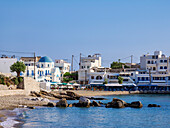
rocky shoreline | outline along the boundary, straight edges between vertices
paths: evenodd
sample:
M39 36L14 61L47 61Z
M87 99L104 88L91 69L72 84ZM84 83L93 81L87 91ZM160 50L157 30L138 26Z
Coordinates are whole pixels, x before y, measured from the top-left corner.
M2 112L2 110L6 110L8 111L16 109L14 108L35 109L35 106L54 107L96 107L115 108L123 108L127 107L138 108L142 108L143 106L144 105L140 102L142 101L134 101L130 103L126 103L126 102L120 99L114 98L113 99L111 102L106 103L102 103L102 100L106 100L105 98L99 97L95 97L93 96L111 95L119 95L121 94L117 92L105 92L81 91L73 91L57 92L53 91L51 92L42 91L38 92L31 92L31 95L29 96L21 95L5 96L1 96L0 99L0 125L3 121L4 123L7 119L7 115L6 114ZM68 105L67 100L76 100L80 101L77 103L69 104ZM148 107L162 107L159 105L153 104L149 104ZM53 102L53 100L58 100L58 102ZM120 93L126 95L128 93L121 93L123 92ZM98 102L96 101L97 99L98 101ZM1 125L0 128L2 127Z

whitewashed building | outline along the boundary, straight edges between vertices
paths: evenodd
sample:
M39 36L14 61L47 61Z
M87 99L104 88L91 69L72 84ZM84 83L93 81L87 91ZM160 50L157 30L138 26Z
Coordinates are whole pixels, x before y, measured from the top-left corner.
M70 72L70 68L71 64L63 60L60 60L56 59L55 61L55 65L54 63L55 67L59 67L59 68L61 72L61 80L63 80L63 76L66 72Z
M37 62L36 60L35 67L35 77L36 81L41 82L58 82L59 84L61 77L60 79L61 73L59 67L54 67L54 63L51 58L50 58L46 56L43 56L45 57L41 57ZM26 72L22 74L23 76L32 77L34 78L34 61L32 60L28 62L21 58L20 61L23 61L26 66Z
M94 68L100 68L101 66L101 55L99 54L95 54L91 56L90 54L88 57L81 57L79 70L78 71L78 80L80 84L88 84L89 82L90 73L95 71L91 69Z

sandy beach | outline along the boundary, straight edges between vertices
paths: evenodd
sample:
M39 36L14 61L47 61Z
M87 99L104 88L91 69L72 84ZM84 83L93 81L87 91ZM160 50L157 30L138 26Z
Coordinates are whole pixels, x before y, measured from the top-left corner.
M128 92L130 91L98 91L84 90L73 90L75 91L71 91L82 96L98 96L113 95L125 95L132 94ZM133 93L137 93L139 92L135 92Z

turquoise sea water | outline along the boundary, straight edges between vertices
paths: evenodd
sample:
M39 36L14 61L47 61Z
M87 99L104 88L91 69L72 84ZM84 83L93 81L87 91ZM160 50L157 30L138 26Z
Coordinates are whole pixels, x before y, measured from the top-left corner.
M119 98L126 101L127 102L138 101L138 100L142 102L143 104L143 108L139 109L135 108L122 108L120 109L112 108L99 107L81 108L74 107L70 108L59 108L55 107L53 108L49 108L45 107L27 111L25 119L24 118L25 124L21 127L26 128L169 128L170 126L170 95L148 94L146 95L140 94L136 95L137 94L134 95L102 96L109 99L101 102L106 102L110 101L114 98ZM151 103L153 103L161 105L161 107L159 108L148 108L147 105ZM68 101L71 102L79 102L77 101Z

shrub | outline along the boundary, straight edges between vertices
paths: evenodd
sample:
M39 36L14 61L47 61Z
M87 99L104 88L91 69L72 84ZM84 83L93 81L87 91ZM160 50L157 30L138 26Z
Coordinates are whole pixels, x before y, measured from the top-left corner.
M6 84L9 88L10 84L8 81Z
M0 74L0 79L6 77L4 75Z
M15 79L14 84L17 85L19 84L18 79Z
M5 85L5 83L4 78L1 78L1 84Z
M18 79L19 83L23 82L23 78L22 77L18 77Z

